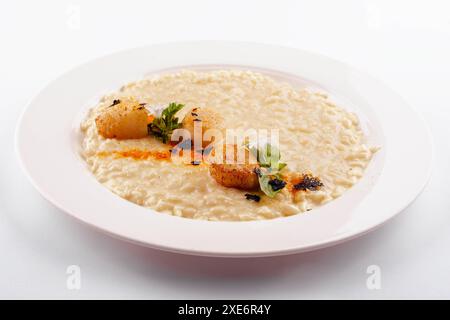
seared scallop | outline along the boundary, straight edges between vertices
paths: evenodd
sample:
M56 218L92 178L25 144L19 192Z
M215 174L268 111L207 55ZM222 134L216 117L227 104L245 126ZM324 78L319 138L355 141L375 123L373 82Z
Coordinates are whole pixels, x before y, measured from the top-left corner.
M105 138L126 139L136 139L146 137L148 134L147 126L149 121L149 117L151 117L146 109L136 101L132 99L125 100L114 100L114 103L109 107L105 109L99 114L95 120L98 132Z
M210 175L222 186L246 190L255 190L259 188L259 180L256 171L259 167L256 161L248 150L236 145L225 145L224 148L223 157L217 157L217 155L213 158L209 168ZM239 152L243 152L243 161L239 161L237 154Z
M198 139L197 135L201 133L202 145L205 146L212 142L212 140L217 141L217 134L222 134L223 128L222 124L223 120L222 116L217 112L210 108L201 108L197 107L199 108L194 108L187 113L182 122L182 127L190 132L191 140ZM210 139L213 135L215 139Z

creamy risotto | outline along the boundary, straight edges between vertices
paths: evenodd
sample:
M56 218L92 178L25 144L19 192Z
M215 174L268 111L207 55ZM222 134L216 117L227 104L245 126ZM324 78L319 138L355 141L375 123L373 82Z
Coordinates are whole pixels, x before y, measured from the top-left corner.
M324 204L340 196L360 179L377 148L367 146L356 115L335 105L325 94L297 88L256 72L232 70L207 72L186 71L158 76L130 83L114 94L105 96L88 114L81 126L84 135L82 143L82 155L97 180L122 198L162 213L188 218L212 220L248 220L269 219L302 213ZM96 118L114 104L127 99L133 99L141 105L156 108L175 102L186 105L177 114L181 121L186 114L197 108L211 108L221 115L223 128L232 129L278 129L281 160L288 165L283 170L283 176L289 176L291 180L283 184L274 197L267 196L260 190L247 191L222 185L212 178L208 162L194 165L172 161L169 154L173 147L150 135L135 139L118 139L100 134ZM305 177L305 173L321 180L313 188L294 186L295 177Z

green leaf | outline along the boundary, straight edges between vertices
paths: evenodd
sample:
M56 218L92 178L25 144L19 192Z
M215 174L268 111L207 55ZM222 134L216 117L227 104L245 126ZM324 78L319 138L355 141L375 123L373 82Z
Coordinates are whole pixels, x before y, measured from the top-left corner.
M263 192L268 196L270 197L274 197L280 190L276 191L273 190L271 184L270 186L269 182L272 178L270 176L263 174L262 174L258 176L259 180L260 187Z
M267 144L263 146L258 145L258 147L254 146L250 147L246 143L246 147L252 154L257 160L260 166L266 168L272 168L272 170L276 170L281 171L288 164L280 162L281 154L280 150L275 146L270 145L272 144Z
M278 171L279 170L274 170L270 168L266 168L262 167L257 170L256 173L258 176L259 185L261 190L262 191L268 196L272 198L284 188L284 186L277 190L274 190L272 185L270 183L271 180L277 179L283 181L283 179L281 175Z
M274 179L283 180L280 171L288 165L288 164L280 162L281 154L279 149L275 146L268 144L264 146L254 146L250 147L248 143L245 146L253 155L257 160L261 168L257 171L260 188L266 195L270 197L274 197L281 189L277 190L273 190L272 186L269 182Z
M153 119L153 122L148 125L148 130L149 134L152 134L162 140L163 143L167 143L170 139L172 131L181 127L181 123L178 122L178 118L174 115L185 106L184 105L175 103L170 103L169 106L162 111L161 117Z
M278 165L278 171L280 171L288 165L285 163L281 163L281 161Z

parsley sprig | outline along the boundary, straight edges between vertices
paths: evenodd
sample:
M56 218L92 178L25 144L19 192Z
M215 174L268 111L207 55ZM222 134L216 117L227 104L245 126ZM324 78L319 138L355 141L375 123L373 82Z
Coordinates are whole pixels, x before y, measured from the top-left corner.
M163 110L161 116L154 119L148 126L148 130L149 134L152 134L162 140L163 143L167 143L170 139L172 131L181 127L181 123L178 122L178 118L174 115L185 106L184 105L175 103L170 103L168 107Z

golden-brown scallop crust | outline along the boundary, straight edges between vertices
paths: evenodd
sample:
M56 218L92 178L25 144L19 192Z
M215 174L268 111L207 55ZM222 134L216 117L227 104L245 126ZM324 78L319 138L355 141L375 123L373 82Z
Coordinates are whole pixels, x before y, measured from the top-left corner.
M204 147L212 141L203 140L205 133L209 130L218 130L214 132L223 132L223 119L221 115L217 112L211 108L202 108L198 107L190 110L185 116L182 122L182 128L189 131L192 141L198 138L194 134L194 126L196 125L201 126L202 136L202 144Z
M139 139L148 136L148 131L147 127L149 114L147 110L135 100L124 100L112 105L101 112L95 120L97 128L99 134L105 138L126 139Z
M260 167L247 149L240 148L235 145L225 145L222 161L217 161L218 157L212 160L209 169L210 174L216 181L218 183L225 187L247 190L257 190L259 187L259 182L257 174L254 170ZM226 154L231 159L237 160L237 154L238 150L243 151L245 160L244 163L225 163Z

